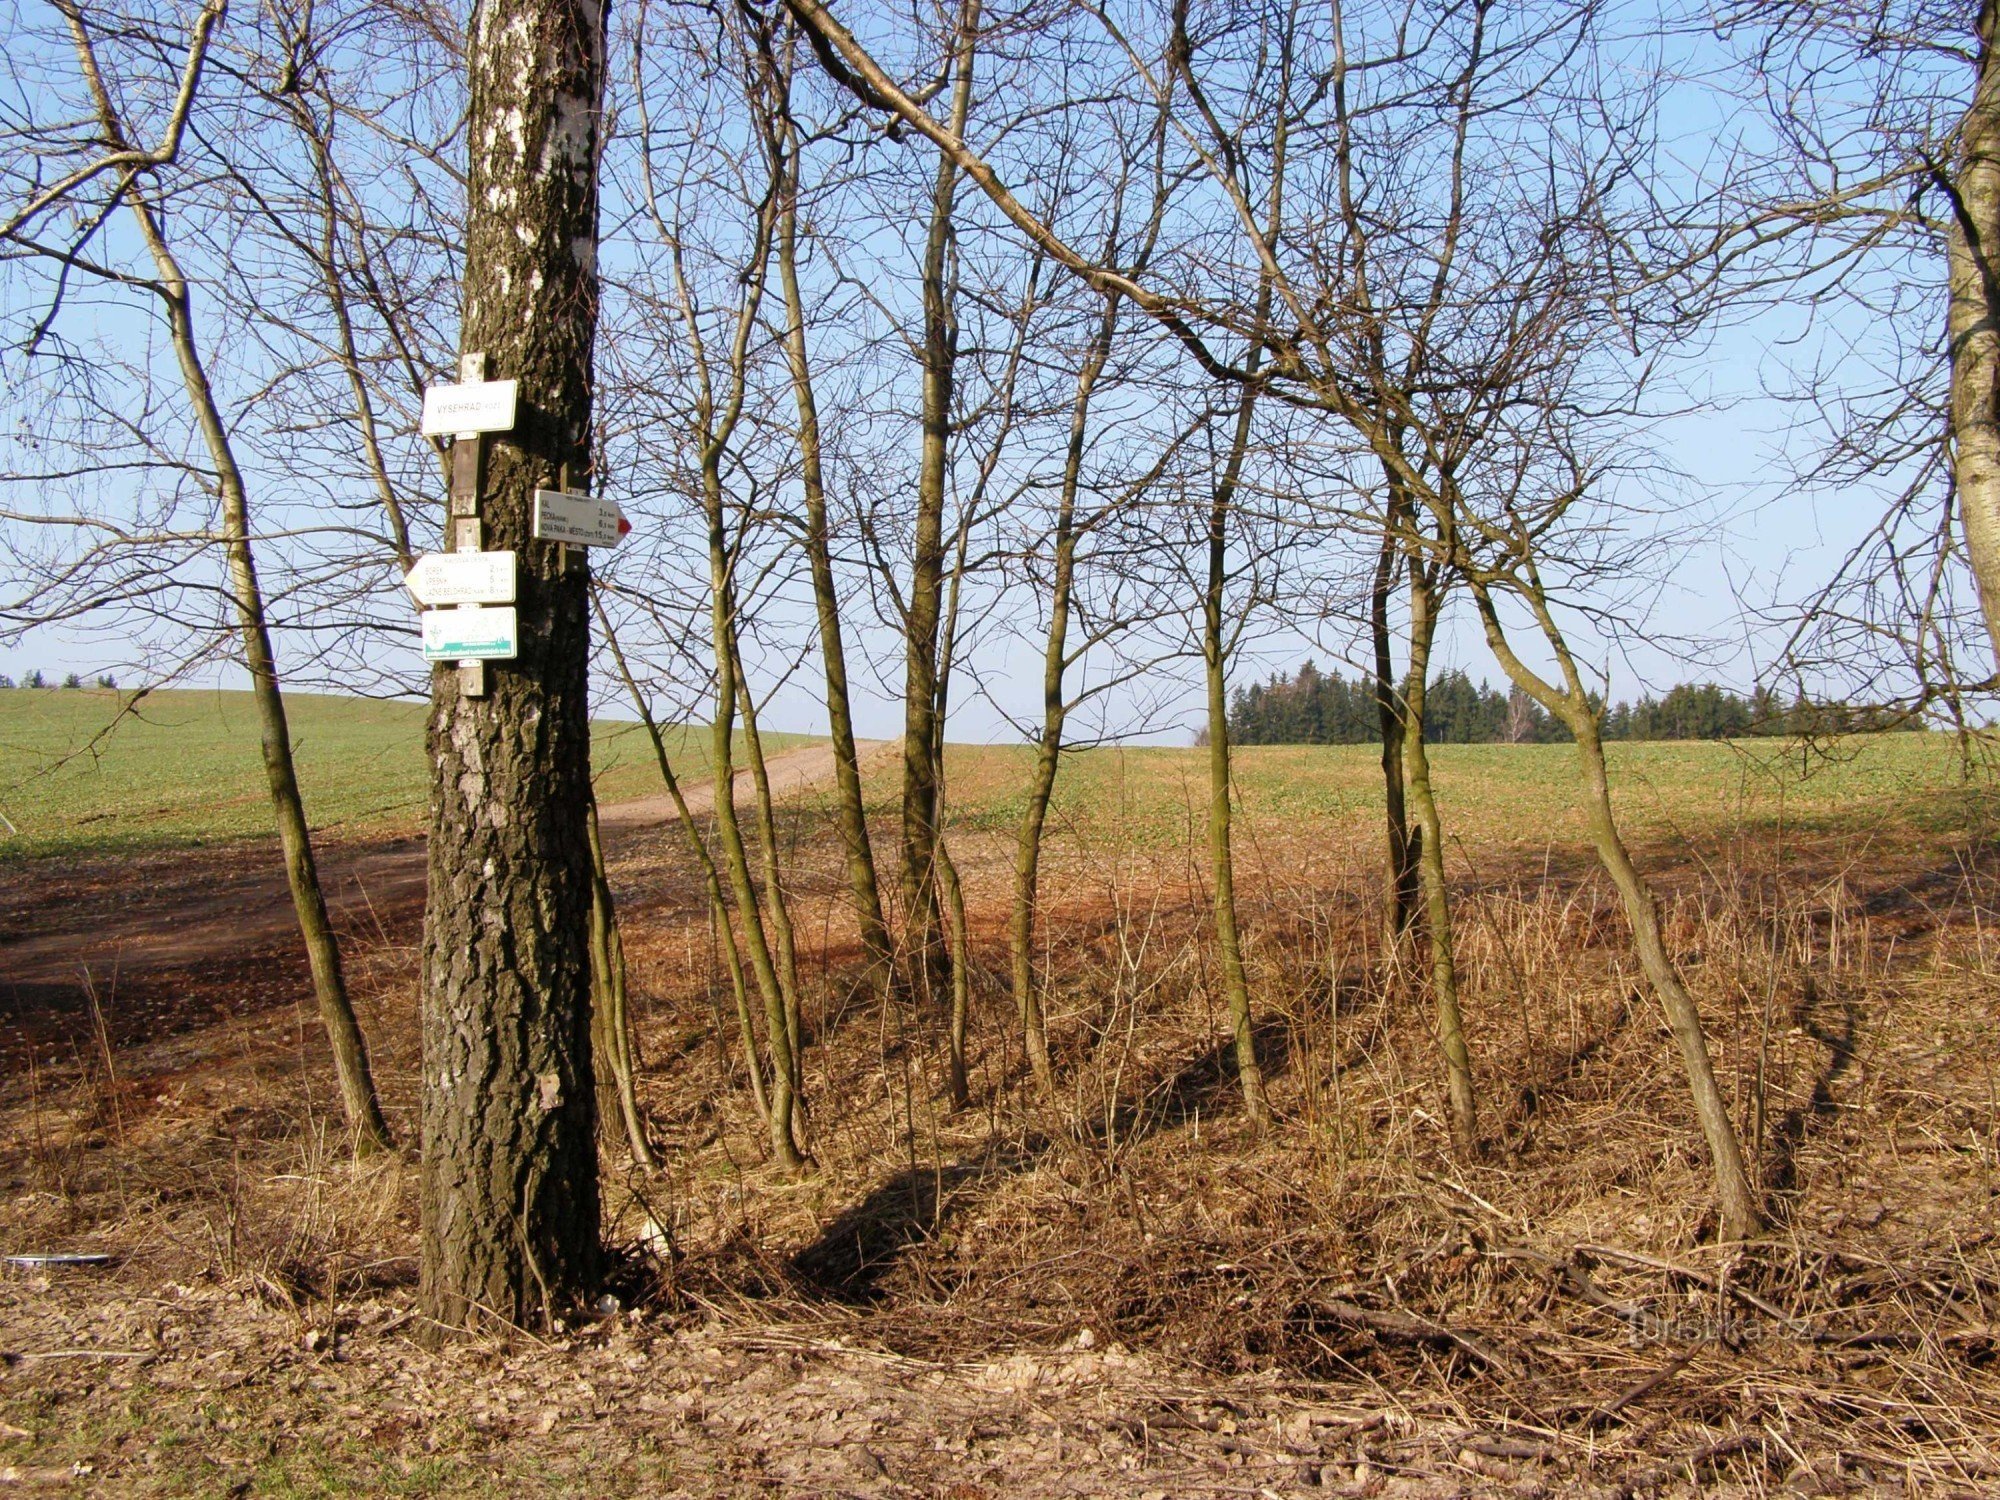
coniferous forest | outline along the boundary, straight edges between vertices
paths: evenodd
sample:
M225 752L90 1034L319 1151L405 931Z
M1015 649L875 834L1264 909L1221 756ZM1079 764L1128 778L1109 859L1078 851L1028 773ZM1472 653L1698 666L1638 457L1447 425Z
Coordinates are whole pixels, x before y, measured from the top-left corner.
M1679 683L1657 697L1649 693L1599 708L1603 739L1625 741L1719 740L1754 736L1875 732L1900 727L1890 714L1874 708L1794 700L1787 706L1769 688L1759 687L1747 698L1713 683ZM1361 675L1350 680L1337 671L1323 672L1309 659L1293 674L1279 673L1234 692L1228 716L1234 743L1358 745L1378 742L1382 731L1375 687ZM1434 743L1563 743L1572 738L1563 725L1517 688L1506 693L1455 668L1441 672L1427 687L1426 738Z

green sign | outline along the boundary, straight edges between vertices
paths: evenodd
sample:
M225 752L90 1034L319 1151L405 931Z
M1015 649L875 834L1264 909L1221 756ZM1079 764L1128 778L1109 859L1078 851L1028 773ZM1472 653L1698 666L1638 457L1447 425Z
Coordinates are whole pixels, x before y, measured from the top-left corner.
M425 611L422 615L423 655L429 661L512 659L518 655L517 613L514 606L490 607L475 605Z

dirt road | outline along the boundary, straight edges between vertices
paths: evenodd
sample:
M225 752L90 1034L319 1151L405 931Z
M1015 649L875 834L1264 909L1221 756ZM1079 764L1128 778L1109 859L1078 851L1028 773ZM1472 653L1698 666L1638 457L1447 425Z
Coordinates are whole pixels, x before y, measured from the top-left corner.
M188 990L197 982L205 999L187 1019L200 1022L296 998L307 973L294 915L274 843L42 862L0 873L0 1056L66 1034L95 994L120 1038L157 1034L170 1015L187 1009ZM411 837L371 843L327 844L318 851L322 881L337 925L349 946L415 941L427 886L425 842ZM831 783L834 767L831 746L818 743L771 757L768 769L774 795L783 800ZM615 853L618 841L674 820L672 799L662 795L604 807L599 815ZM707 781L684 788L692 812L712 811L716 788ZM748 772L737 772L736 795L740 803L753 790ZM863 743L864 758L887 748L880 742Z

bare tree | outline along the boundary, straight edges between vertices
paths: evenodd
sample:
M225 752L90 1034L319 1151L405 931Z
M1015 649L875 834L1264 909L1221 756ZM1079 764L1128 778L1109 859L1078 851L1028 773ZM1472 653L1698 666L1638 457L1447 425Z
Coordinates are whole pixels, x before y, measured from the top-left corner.
M1442 536L1451 569L1485 566L1472 591L1496 656L1525 691L1552 688L1515 653L1498 600L1503 592L1528 610L1546 649L1572 660L1538 561L1563 552L1561 527L1603 474L1592 468L1581 488L1563 481L1560 453L1534 485L1541 497L1535 522L1481 514L1469 467L1504 475L1521 455L1507 418L1521 406L1565 417L1588 411L1612 429L1633 398L1615 391L1626 360L1611 357L1638 327L1630 308L1654 268L1630 266L1631 225L1616 218L1626 206L1648 220L1657 207L1642 200L1644 133L1625 126L1648 107L1639 88L1619 100L1625 114L1607 118L1594 77L1597 8L1584 0L1487 28L1489 8L1476 2L1426 20L1425 45L1414 46L1398 15L1351 19L1340 7L1309 31L1286 9L1261 13L1251 32L1234 12L1212 30L1198 30L1185 3L1160 18L1146 47L1100 12L1094 15L1154 99L1175 79L1192 104L1183 131L1217 215L1228 218L1243 254L1192 298L1081 253L1014 194L988 160L905 90L818 0L787 0L855 94L944 150L1030 241L1105 295L1116 291L1168 330L1208 374L1317 412L1352 435L1400 483ZM1323 196L1298 210L1299 232L1269 220L1243 168L1242 101L1225 111L1208 98L1209 88L1237 90L1245 73L1229 43L1246 37L1292 55L1262 113L1263 183L1278 181L1278 130L1319 142L1340 132L1321 105L1339 75L1371 89L1368 137L1354 141L1384 184L1468 181L1477 195L1416 196L1377 223L1374 295L1359 301L1351 282L1352 248ZM1592 799L1594 843L1625 902L1636 948L1680 1045L1697 1116L1710 1148L1725 1234L1739 1238L1761 1227L1761 1210L1715 1080L1694 1002L1665 951L1649 893L1618 836L1594 722L1572 724ZM1374 339L1426 348L1420 382L1378 379L1403 362L1372 364L1355 345ZM1454 160L1453 101L1471 98L1481 161ZM1567 720L1591 712L1587 691L1567 679L1558 701ZM1441 265L1440 244L1476 224L1489 235L1475 255L1461 242ZM1256 366L1221 352L1220 338L1234 334L1267 358ZM1443 279L1448 317L1425 322L1426 288ZM1459 544L1469 530L1505 563L1471 557ZM1605 382L1589 396L1551 374ZM1400 263L1401 276L1383 291L1384 253ZM1521 488L1493 483L1503 503Z
M714 699L711 747L719 875L733 902L740 947L763 1004L768 1065L768 1140L774 1158L789 1171L806 1165L800 1118L802 1007L795 948L757 710L745 669L744 638L751 617L744 570L763 511L737 495L736 485L757 486L739 445L763 392L762 308L771 268L783 167L768 138L755 133L747 151L713 119L695 121L688 113L699 101L682 96L670 102L689 128L684 139L669 138L654 111L651 73L663 57L697 53L710 61L718 105L733 110L769 85L755 47L733 23L661 36L662 51L648 58L651 12L642 7L638 24L633 93L639 136L639 198L663 260L657 293L632 277L626 294L677 326L680 358L655 398L669 413L670 458L691 486L706 567L707 625ZM670 167L667 151L748 178L740 219L717 215L711 202L696 202L699 172ZM732 792L738 720L756 795L756 833L762 892Z
M165 53L166 35L147 17L133 15L120 24L63 0L55 7L66 27L94 132L65 154L84 157L79 165L56 158L57 180L30 193L7 216L0 238L20 253L52 260L60 267L48 312L32 338L38 345L62 310L69 277L79 272L112 286L140 289L153 299L165 323L185 410L198 434L220 515L214 540L223 556L224 587L234 609L239 646L256 707L267 787L275 814L288 882L357 1152L391 1149L391 1138L376 1095L365 1044L347 992L338 946L320 884L296 769L253 538L248 479L238 460L231 422L216 391L193 287L169 235L167 175L176 167L202 95L204 72L225 7L206 4L193 21L177 83L154 145L141 144L120 96L146 90L142 78L117 78L103 62L105 42ZM108 221L121 206L129 215L151 275L125 271L92 248ZM44 238L71 229L67 244ZM86 529L103 523L79 518Z
M808 316L800 273L799 225L803 144L791 104L796 36L789 26L780 38L765 26L756 33L764 87L750 92L777 176L778 210L773 242L784 303L784 346L797 412L797 440L805 513L801 537L809 562L836 776L838 821L862 943L877 988L886 997L895 975L894 945L883 909L861 785L840 597L834 570L822 436L808 335Z
M1782 307L1839 336L1833 349L1799 338L1796 353L1774 349L1779 394L1795 402L1811 454L1796 463L1796 490L1879 494L1881 514L1789 613L1793 628L1779 665L1804 683L1919 710L1995 680L1970 664L1992 658L2000 616L2000 289L1990 252L2000 235L2000 83L1994 6L1744 0L1717 8L1718 35L1737 53L1720 86L1764 103L1763 117L1714 174L1713 197L1690 215L1689 246L1713 277L1700 311Z
M922 258L922 289L920 458L909 582L902 611L904 631L904 713L900 883L905 947L921 993L949 986L948 958L942 942L935 848L938 836L937 746L940 742L938 691L940 628L944 604L946 556L944 521L949 480L959 339L953 293L952 237L959 168L948 152L938 153ZM951 47L953 62L949 117L954 134L963 135L973 98L981 0L964 0Z

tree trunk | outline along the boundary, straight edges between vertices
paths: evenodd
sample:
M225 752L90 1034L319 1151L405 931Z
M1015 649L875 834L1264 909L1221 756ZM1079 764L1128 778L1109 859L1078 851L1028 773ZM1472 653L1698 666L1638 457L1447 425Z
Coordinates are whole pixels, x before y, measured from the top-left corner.
M593 602L612 659L649 737L660 774L676 809L677 819L701 869L716 939L725 954L753 1100L760 1122L769 1124L769 1105L763 1083L759 1052L748 1002L742 958L730 920L716 865L673 771L661 730L625 656L601 599L593 589ZM723 1047L719 1027L716 1046ZM726 1051L720 1054L726 1064Z
M600 1267L594 1071L590 1048L588 623L585 570L569 566L565 547L530 539L532 490L587 471L591 450L592 351L596 317L597 124L603 91L604 10L582 0L482 0L469 36L469 163L462 348L487 355L489 377L520 380L519 421L494 441L478 495L488 548L518 552L520 645L516 660L491 665L486 696L464 696L455 670L434 671L428 749L434 773L425 936L422 1308L434 1329L555 1322L591 1292Z
M967 1057L971 988L971 959L969 929L963 893L947 841L940 832L935 848L937 869L950 943L950 974L951 996L947 1043L947 1093L953 1109L963 1109L971 1104Z
M306 950L318 1009L332 1051L344 1112L357 1156L394 1149L375 1089L366 1044L347 993L338 947L318 877L251 540L247 490L225 422L202 361L194 323L191 290L154 206L135 181L126 190L127 200L154 265L185 393L217 475L227 579L259 723L260 746L292 902ZM124 145L124 130L104 91L98 89L100 125L113 145ZM96 59L79 16L70 17L80 62L96 84Z
M958 528L947 604L943 619L931 749L936 821L932 843L933 863L949 940L946 951L950 1000L947 1036L947 1093L954 1110L970 1106L967 1052L972 956L962 888L944 834L946 783L944 728L948 717L952 677L955 665L972 511L967 509Z
M743 719L745 751L752 774L759 839L765 883L765 908L776 945L776 962L786 1024L786 1038L794 1100L798 1101L802 1088L802 1015L794 929L784 888L772 790L754 700L744 680L740 655L735 663L738 697Z
M1064 692L1077 539L1075 513L1085 451L1091 399L1115 338L1120 298L1107 298L1096 336L1078 373L1056 519L1049 625L1044 647L1043 718L1026 802L1018 828L1010 928L1010 979L1031 1071L1045 1098L1054 1099L1055 1082L1048 1052L1045 1022L1033 968L1040 855L1047 814L1061 761L1068 704Z
M948 154L939 152L922 272L921 444L911 582L905 628L905 711L899 884L904 914L904 944L921 996L933 1004L948 983L939 931L939 904L934 852L937 837L938 793L934 745L938 735L937 681L944 566L943 514L947 490L957 339L950 271L950 252L957 171ZM955 134L962 133L971 101L977 3L971 0L961 21L951 123Z
M710 498L711 621L718 681L712 755L715 786L715 812L726 872L757 984L764 1000L767 1046L771 1059L768 1135L773 1157L787 1170L801 1169L807 1162L794 1135L796 1069L789 1041L791 1026L787 989L780 979L755 889L733 797L732 733L737 697L737 657L733 634L733 595L729 581L726 539L723 535L718 482Z
M651 1172L656 1166L637 1101L635 1082L637 1062L627 1003L627 976L621 937L606 865L594 796L588 807L588 835L592 866L591 950L592 976L592 1052L597 1072L599 1127L609 1133L612 1120L622 1124L635 1166Z
M1696 1002L1686 988L1666 948L1652 892L1635 866L1615 824L1602 747L1593 718L1580 712L1569 717L1584 772L1587 812L1600 859L1624 902L1640 962L1659 997L1687 1073L1696 1113L1710 1148L1720 1204L1722 1239L1737 1240L1752 1238L1764 1228L1760 1199L1749 1179L1727 1104L1716 1080Z
M1962 121L1947 242L1950 427L1954 479L1968 550L1992 650L2000 654L2000 263L2000 65L1995 49L2000 40L2000 3L1980 0L1977 16L1978 72L1973 99Z
M1010 914L1010 983L1032 1075L1045 1099L1054 1099L1055 1083L1048 1047L1045 1020L1032 958L1037 922L1039 861L1048 809L1060 762L1062 718L1060 680L1056 681L1056 709L1047 711L1017 837L1012 908ZM1049 702L1045 675L1045 705ZM1058 626L1051 624L1051 641Z
M1252 1014L1234 894L1231 824L1231 757L1226 698L1227 649L1223 616L1227 575L1228 518L1250 434L1255 397L1247 386L1239 401L1238 417L1229 457L1209 507L1202 638L1209 732L1210 811L1208 827L1213 913L1223 988L1230 1015L1237 1068L1251 1127L1260 1134L1269 1128L1270 1118L1261 1068L1256 1056ZM1268 290L1261 302L1268 307Z
M860 778L837 590L833 570L820 429L805 332L806 314L797 271L797 215L796 136L785 99L778 119L778 143L786 161L776 233L777 257L787 316L785 343L798 416L798 441L806 512L805 541L820 637L826 700L835 766L837 819L871 983L885 996L894 974L893 947L882 906Z
M1479 1146L1476 1094L1462 1018L1456 973L1452 922L1444 862L1441 819L1433 791L1425 731L1427 675L1437 617L1436 587L1421 556L1410 559L1411 601L1409 668L1403 693L1403 743L1409 794L1420 832L1417 850L1432 971L1432 985L1439 1045L1446 1064L1453 1135L1462 1150L1476 1154Z
M1566 690L1556 688L1528 668L1511 648L1486 584L1475 575L1468 576L1488 643L1511 680L1564 722L1573 735L1584 783L1586 809L1595 848L1626 909L1636 954L1662 1006L1682 1058L1697 1118L1711 1153L1724 1239L1741 1240L1756 1236L1764 1226L1760 1197L1750 1181L1730 1113L1717 1082L1697 1006L1666 949L1651 890L1633 862L1617 828L1599 726L1568 648L1531 568L1528 587L1523 596L1561 668Z
M1392 476L1389 481L1389 505L1370 594L1370 618L1374 660L1373 682L1380 736L1380 763L1384 784L1385 850L1382 972L1386 983L1399 971L1403 950L1416 912L1418 843L1423 835L1411 827L1405 795L1405 707L1398 703L1389 612L1402 548L1400 529L1407 521L1409 508L1402 489Z

